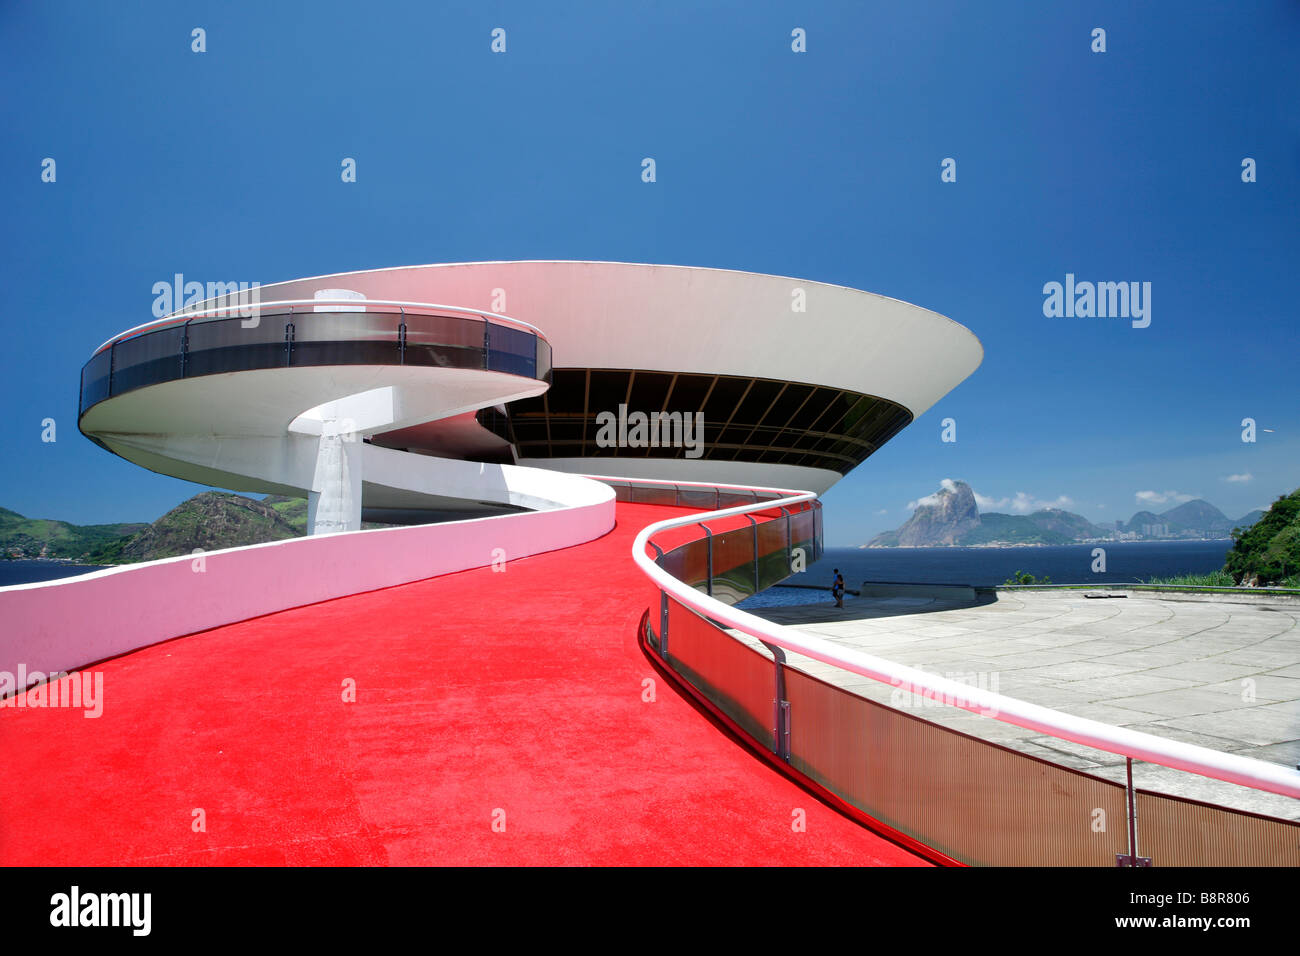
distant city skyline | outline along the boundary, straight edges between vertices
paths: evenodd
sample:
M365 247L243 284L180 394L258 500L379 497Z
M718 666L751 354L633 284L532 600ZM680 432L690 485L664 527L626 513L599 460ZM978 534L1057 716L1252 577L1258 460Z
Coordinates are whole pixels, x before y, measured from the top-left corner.
M12 77L0 95L10 145L0 160L4 175L8 354L0 426L0 507L81 524L152 520L204 487L145 472L97 448L76 431L77 376L94 348L114 333L150 320L160 281L255 282L416 263L543 258L670 263L763 272L857 287L933 309L968 327L983 341L985 362L972 376L825 495L826 544L855 545L906 520L908 505L957 477L1008 514L1044 502L1102 523L1204 497L1234 519L1300 486L1293 279L1300 256L1294 91L1300 88L1300 7L1281 2L1220 6L949 5L872 9L826 4L643 10L581 3L556 9L506 3L487 10L400 5L360 18L352 5L127 8L53 2L0 8L0 47ZM826 341L827 350L871 349L870 341ZM508 36L505 53L491 51L495 28ZM790 335L816 334L815 312ZM793 29L805 30L806 52L792 50ZM317 68L346 51L347 69ZM1094 29L1105 29L1105 52L1094 52Z

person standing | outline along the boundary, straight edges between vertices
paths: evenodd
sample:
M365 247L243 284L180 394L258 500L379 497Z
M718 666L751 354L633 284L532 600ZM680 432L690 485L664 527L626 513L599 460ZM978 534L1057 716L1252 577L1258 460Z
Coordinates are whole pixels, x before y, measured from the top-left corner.
M832 588L832 593L836 602L836 607L843 608L843 597L845 590L844 580L838 569L834 569L834 578Z

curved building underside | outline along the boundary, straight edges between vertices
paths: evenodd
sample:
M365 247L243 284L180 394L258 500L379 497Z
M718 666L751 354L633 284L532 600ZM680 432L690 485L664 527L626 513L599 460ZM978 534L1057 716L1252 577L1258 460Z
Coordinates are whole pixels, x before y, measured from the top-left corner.
M447 515L556 507L578 494L579 474L826 490L976 369L983 355L976 337L954 321L907 303L843 287L773 276L700 268L612 263L527 261L418 266L338 274L280 283L201 302L117 336L99 348L82 372L79 427L90 439L130 461L164 474L234 490L308 496L313 533L357 529L363 518L398 523L428 521Z

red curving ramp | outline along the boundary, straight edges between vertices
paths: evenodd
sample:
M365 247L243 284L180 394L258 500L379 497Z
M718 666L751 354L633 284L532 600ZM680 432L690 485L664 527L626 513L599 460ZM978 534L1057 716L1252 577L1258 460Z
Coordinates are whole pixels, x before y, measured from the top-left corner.
M142 650L95 667L104 674L104 713L98 720L60 709L0 709L0 864L163 865L278 864L782 864L926 865L923 860L838 814L724 735L656 673L636 643L635 628L653 590L629 557L636 531L681 509L619 504L617 528L594 543L509 563L504 572L481 569L271 615ZM356 703L342 702L344 680L356 681ZM204 810L206 833L193 830L194 809ZM655 702L642 701L646 679L654 680ZM798 809L807 816L804 833L791 827Z

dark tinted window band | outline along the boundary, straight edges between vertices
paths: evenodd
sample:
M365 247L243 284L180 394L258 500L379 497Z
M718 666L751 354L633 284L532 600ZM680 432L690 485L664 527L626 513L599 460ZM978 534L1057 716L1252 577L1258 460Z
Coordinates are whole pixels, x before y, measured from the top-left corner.
M240 317L198 320L126 337L94 356L83 368L78 416L105 399L154 384L213 374L284 367L363 365L408 365L490 370L546 381L551 377L551 346L534 333L473 318L414 312L284 311L269 308L252 324Z
M913 420L910 411L898 404L875 396L811 384L736 376L627 370L555 368L550 390L540 397L512 402L507 411L520 458L564 457L681 459L690 457L711 460L798 465L848 473ZM626 405L627 435L632 436L632 413L704 413L703 437L691 455L683 444L664 446L597 443L601 412L617 417L620 405Z

